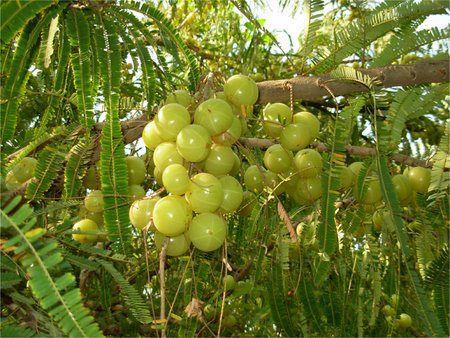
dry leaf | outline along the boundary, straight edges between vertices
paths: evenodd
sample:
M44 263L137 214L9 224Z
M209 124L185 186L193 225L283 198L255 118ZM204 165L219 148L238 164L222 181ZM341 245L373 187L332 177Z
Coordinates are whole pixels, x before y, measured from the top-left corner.
M196 298L192 298L191 302L186 306L185 311L185 312L188 316L189 317L193 317L202 318L202 311L204 302Z

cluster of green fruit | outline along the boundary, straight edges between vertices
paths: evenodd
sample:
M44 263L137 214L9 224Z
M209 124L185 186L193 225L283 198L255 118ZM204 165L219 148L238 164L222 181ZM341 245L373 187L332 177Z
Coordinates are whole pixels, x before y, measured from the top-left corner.
M431 170L423 167L411 167L404 170L403 174L398 174L393 176L392 180L397 197L401 205L408 205L414 197L416 193L423 194L427 193L431 178ZM374 226L377 231L381 231L382 227L390 231L394 231L394 226L390 210L379 207L374 213L372 219ZM372 195L373 205L378 206L381 200L381 189L378 184L372 186L370 192Z
M309 112L303 111L293 115L290 107L282 103L273 103L266 106L263 111L263 130L267 136L277 139L280 143L270 146L265 152L263 161L265 168L255 165L249 166L244 175L244 182L248 190L258 193L262 192L264 187L268 187L270 193L278 194L286 192L295 200L300 203L311 203L319 198L322 192L321 183L319 176L322 170L322 156L314 149L304 149L310 145L319 134L320 124L318 119ZM297 152L294 157L293 151Z
M149 150L153 152L154 178L168 193L165 197L145 198L134 202L130 209L130 220L135 227L141 229L147 227L155 232L155 245L160 249L165 238L168 238L166 253L171 256L179 256L187 251L191 243L199 250L206 252L213 251L221 247L226 238L227 226L224 216L239 209L244 199L244 194L241 184L234 176L238 174L242 162L233 149L233 145L237 142L247 124L244 113L257 101L258 93L256 83L247 76L235 75L225 83L223 92L216 93L213 98L208 99L196 105L194 98L186 91L178 90L169 96L152 121L147 124L142 135L144 143Z
M409 328L412 324L412 317L405 313L401 313L397 319L393 320L393 319L397 313L398 303L398 296L395 294L393 294L390 299L389 302L391 304L387 304L383 307L382 311L386 317L387 322L393 325L397 328L404 329Z
M73 227L73 239L81 243L94 243L100 241L106 241L107 238L103 229L104 220L103 216L104 204L103 195L100 189L99 169L97 164L88 168L83 184L90 191L84 199L84 205L81 206L78 215L81 220L75 223ZM128 197L131 202L142 198L146 195L145 189L141 186L147 174L145 162L138 156L126 156L126 160L129 188L129 193Z
M5 179L5 183L7 190L11 191L17 189L24 183L33 177L35 169L37 164L37 160L31 157L25 157L8 172Z

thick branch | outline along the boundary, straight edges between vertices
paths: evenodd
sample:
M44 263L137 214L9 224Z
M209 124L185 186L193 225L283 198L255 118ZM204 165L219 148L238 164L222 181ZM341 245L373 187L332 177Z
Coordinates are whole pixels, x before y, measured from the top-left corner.
M449 82L449 60L442 61L422 61L414 64L402 65L392 65L384 67L371 69L358 69L362 73L368 75L379 81L382 87L407 86L431 83ZM331 79L330 75L312 77L302 76L290 79L276 80L258 82L259 94L258 104L262 104L270 102L286 102L290 100L290 91L286 84L292 85L294 98L315 102L323 100L323 97L330 96L323 84ZM338 96L367 91L367 87L359 83L340 80L330 82L327 82L326 87L332 92L334 96Z

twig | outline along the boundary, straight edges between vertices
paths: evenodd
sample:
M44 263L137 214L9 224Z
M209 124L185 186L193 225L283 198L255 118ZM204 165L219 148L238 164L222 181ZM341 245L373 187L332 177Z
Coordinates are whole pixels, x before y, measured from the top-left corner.
M398 163L405 164L409 166L418 166L428 168L432 168L432 161L423 160L397 153L391 155L390 159ZM241 144L247 147L252 148L257 148L266 149L272 145L278 143L274 140L269 139L251 138L240 138L239 140ZM346 152L350 155L358 156L362 157L375 156L376 152L375 148L358 146L346 145ZM312 142L311 147L315 148L320 152L327 152L329 151L328 147L324 144L320 142Z
M163 242L159 258L159 262L160 268L159 266L160 282L160 289L161 302L160 313L161 321L164 321L166 319L165 312L165 300L166 296L165 279L165 266L166 254L168 242L169 239L166 237ZM166 338L166 327L165 324L162 330L161 335L162 338Z
M296 231L294 228L292 221L290 218L281 201L278 201L277 209L279 217L284 223L289 232L292 242L297 242L298 240L297 236Z

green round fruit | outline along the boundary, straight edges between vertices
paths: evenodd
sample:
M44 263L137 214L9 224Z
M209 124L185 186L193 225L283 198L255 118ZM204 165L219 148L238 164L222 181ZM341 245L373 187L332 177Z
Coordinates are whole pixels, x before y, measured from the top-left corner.
M128 181L129 185L139 185L143 183L145 179L146 171L146 167L145 163L140 157L136 156L127 156L125 160L126 160L127 169L128 177Z
M242 203L243 197L243 190L241 185L234 177L226 175L219 178L219 180L222 186L223 192L223 200L220 206L220 210L226 213L230 213L236 211Z
M349 167L345 166L341 166L338 168L339 172L339 189L341 190L345 190L349 188L353 185L354 180L354 176L353 173Z
M162 177L163 169L162 171L159 167L155 167L153 171L153 175L155 179L156 183L157 181L158 186L162 187L163 186Z
M179 196L169 195L158 200L155 205L153 212L153 221L157 230L166 236L172 237L177 236L183 233L188 229L192 216L192 211L185 199Z
M297 193L299 197L311 203L320 198L322 194L322 185L321 180L318 176L313 178L299 179L297 183Z
M316 116L309 112L305 111L301 112L300 112L293 115L293 122L295 123L299 123L307 126L308 132L309 130L310 139L308 143L312 142L312 141L318 137L320 129L320 123Z
M356 192L356 187L354 187L354 191L355 199L361 203L368 205L374 205L378 203L382 199L382 195L380 183L378 179L372 179L367 179L364 183L363 190L364 192L364 186L367 187L366 193L362 196L358 196L356 195L357 191Z
M128 187L129 193L129 197L131 201L135 201L144 197L145 197L146 193L143 187L139 185L131 185Z
M306 199L303 194L300 193L296 186L296 189L290 192L290 197L299 205L310 205L311 203L307 200Z
M392 179L392 182L394 186L394 189L397 195L397 197L400 203L406 202L410 200L412 196L413 191L411 187L411 185L408 179L405 175L401 174L397 174L399 175L395 175Z
M225 146L230 146L234 144L239 138L241 136L242 130L242 126L241 121L237 116L233 116L233 121L229 129L222 133L212 137L212 140L216 143Z
M191 225L189 229L189 237L196 248L202 251L207 252L213 251L221 247L225 240L227 229L225 221L221 217L216 214L210 213L200 213L192 219Z
M322 163L322 158L320 154L316 151L312 149L303 149L296 154L294 159L294 163L298 171L299 177L304 178L310 178L318 176L321 173L323 164Z
M164 141L159 135L158 131L157 133L157 128L155 124L155 121L150 121L145 127L142 134L143 141L146 147L151 150L155 150L156 147Z
M76 241L82 243L89 243L96 242L98 238L98 234L97 233L99 229L98 228L97 224L93 221L89 219L83 219L74 224L73 229L74 233L72 234L72 238ZM80 233L75 233L77 232L82 232Z
M287 150L280 144L276 144L269 147L265 152L263 160L266 168L271 171L275 173L280 173L288 170L291 166L293 159L293 155L291 151Z
M158 197L153 197L155 198L136 200L131 206L129 210L129 216L131 224L138 229L141 230L147 226L150 222L152 218L155 205L161 199Z
M178 134L184 127L190 124L191 118L189 113L186 108L179 104L175 103L171 103L162 107L158 112L154 120L156 127L156 131L161 138L165 141L175 141Z
M241 165L242 164L240 159L238 155L234 152L233 153L233 157L234 159L233 166L230 172L229 171L229 175L233 176L237 175L240 171Z
M103 226L104 222L104 219L103 212L99 212L95 213L87 211L85 218L93 221L99 226Z
M199 213L214 212L221 206L223 199L223 189L221 183L218 178L208 173L199 173L193 177L189 188L186 194L186 199L189 203L193 211Z
M395 231L395 227L392 220L390 211L388 210L379 209L374 212L372 219L374 226L377 231L381 231L383 227L390 231Z
M222 280L222 285L223 283L224 288L226 291L230 291L234 289L235 285L235 280L233 276L231 275L225 275Z
M232 169L235 162L235 158L233 152L233 150L229 147L215 144L211 148L209 153L205 160L204 166L204 170L208 173L212 174L216 176L225 175L229 173Z
M349 168L352 172L354 176L353 177L353 183L356 183L358 177L360 172L365 166L363 162L354 162L349 165Z
M289 124L282 129L280 136L280 142L283 147L288 150L297 151L303 149L309 145L311 141L310 131L306 125L301 123L296 123L292 124Z
M412 323L412 319L408 314L404 313L402 313L399 318L397 322L399 327L405 329L411 327Z
M84 205L81 205L78 213L78 217L81 219L89 219L95 222L98 226L102 226L104 222L103 216L103 212L92 212L88 211Z
M239 107L242 105L247 106L254 105L258 98L258 88L256 84L252 79L247 76L238 74L240 75L235 75L229 78L224 85L224 92L227 99L235 105Z
M98 174L97 169L95 165L91 165L87 170L83 181L83 185L88 189L92 190L96 190L99 189L100 185L100 178Z
M284 126L290 124L292 120L292 113L291 108L286 105L282 103L275 103L269 104L263 109L263 128L265 132L268 136L276 138L276 137L280 136Z
M379 231L381 231L384 221L384 219L383 215L384 211L382 210L376 210L373 215L372 217L372 221L376 230Z
M256 197L252 192L248 191L244 191L243 194L243 199L239 208L238 212L240 216L245 217L249 216L252 212L257 203L257 201Z
M190 106L194 103L194 99L193 98L187 90L176 90L172 93L168 94L166 99L164 104L175 103L179 104L187 108Z
M177 164L172 164L164 169L162 176L162 181L165 188L168 192L174 195L184 195L189 187L190 181L187 169L183 165Z
M299 178L297 169L291 166L288 170L280 174L284 181L282 184L283 184L283 188L287 193L292 194L296 189L297 182Z
M148 150L145 155L144 160L144 161L146 164L147 172L152 173L155 167L155 165L153 159L153 155L154 151L152 150Z
M214 98L224 100L226 101L227 99L224 92L223 91L219 91L215 93L214 94Z
M87 210L93 212L102 212L103 210L104 205L103 196L102 192L99 190L93 190L85 197L84 204Z
M167 237L160 233L161 232L156 232L154 237L155 243L156 248L161 251L163 244L165 238L168 238L168 241L166 249L166 255L174 257L183 255L189 250L190 240L186 232L180 235L172 237Z
M36 159L29 157L24 157L21 161L14 166L11 171L13 172L16 179L19 183L23 183L33 177L34 173L36 167L38 162Z
M387 316L391 316L391 317L395 316L396 312L394 308L393 308L389 305L385 305L382 310L386 317Z
M275 193L273 194L278 195L284 192L283 188L285 187L281 184L277 174L269 170L264 173L264 183L270 193Z
M18 181L16 177L12 171L11 171L7 173L5 180L6 189L9 191L12 191L17 189L21 187L22 183Z
M247 169L244 174L244 183L246 187L249 191L256 192L261 192L263 188L264 172L264 170L255 165L250 165Z
M424 194L427 193L431 178L431 172L429 169L421 167L410 167L407 172L407 176L411 185L412 189L417 192Z
M225 101L220 99L209 99L200 104L197 108L195 112L194 119L195 124L198 124L202 126L207 129L210 134L214 136L226 132L230 128L233 122L234 115L233 115L231 106Z
M193 162L199 162L204 160L208 155L211 143L211 138L209 133L207 129L200 125L196 124L192 124L183 128L178 135L176 141L176 146L179 153L186 161Z
M153 158L156 168L158 168L162 175L163 170L168 166L172 164L179 164L183 165L184 163L183 157L178 153L177 148L175 143L171 142L164 142L157 146L153 154Z

